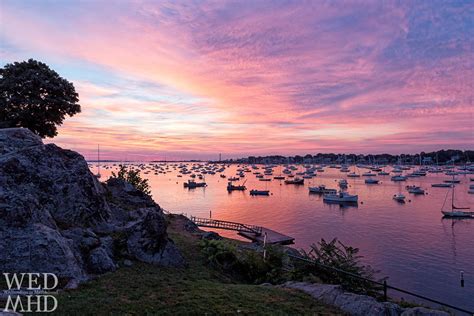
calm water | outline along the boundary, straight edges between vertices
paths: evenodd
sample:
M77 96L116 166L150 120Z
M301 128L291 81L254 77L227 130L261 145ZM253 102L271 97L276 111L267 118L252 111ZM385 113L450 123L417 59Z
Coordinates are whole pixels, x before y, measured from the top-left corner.
M358 247L366 262L381 271L380 275L389 277L388 283L456 306L474 310L474 219L456 220L442 219L440 211L449 188L432 188L431 183L440 183L452 177L442 174L431 174L399 183L390 181L390 176L376 176L382 182L378 185L368 185L364 183L365 177L347 178L349 185L348 192L360 195L358 207L343 207L323 203L322 196L309 194L308 187L323 184L331 188L337 188L337 180L347 177L337 169L327 168L312 179L305 179L304 186L285 185L283 181L275 180L268 182L258 181L253 173L245 173L247 191L227 193L227 180L220 178L219 174L205 176L208 187L189 190L182 187L189 175L178 178L177 171L170 166L169 173L155 175L151 172L145 176L151 180L153 198L167 211L208 218L211 209L213 218L264 226L294 237L296 248L305 248L323 238L329 240L336 237L347 245ZM467 193L472 175L457 175L461 182L456 188L456 201L458 206L474 206L474 195ZM427 195L415 196L407 193L404 186L413 184L426 189ZM271 196L249 196L249 189L270 189ZM391 199L401 189L407 198L407 203L400 204ZM236 176L237 165L232 165L223 172L228 176ZM460 270L464 271L465 287L460 286ZM226 236L237 238L236 234L229 232L219 232ZM102 171L103 179L108 177L110 169ZM273 175L278 175L282 167L275 167Z

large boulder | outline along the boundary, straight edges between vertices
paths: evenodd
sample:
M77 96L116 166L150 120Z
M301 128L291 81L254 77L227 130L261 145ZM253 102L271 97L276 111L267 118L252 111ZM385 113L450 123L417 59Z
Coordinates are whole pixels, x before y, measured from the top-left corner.
M62 149L53 144L43 144L42 140L27 129L19 128L0 129L0 254L0 271L5 272L53 272L71 285L87 280L90 276L116 270L118 262L124 258L169 266L184 266L184 259L166 232L167 225L161 208L148 196L124 181L115 179L102 183L91 173L84 158L76 152Z
M109 219L110 211L105 199L103 187L89 170L85 159L79 154L73 151L62 149L53 144L44 145L39 137L26 129L16 128L0 129L0 218L13 225L18 226L28 225L32 222L40 222L51 227L58 226L62 228L74 226L88 226Z

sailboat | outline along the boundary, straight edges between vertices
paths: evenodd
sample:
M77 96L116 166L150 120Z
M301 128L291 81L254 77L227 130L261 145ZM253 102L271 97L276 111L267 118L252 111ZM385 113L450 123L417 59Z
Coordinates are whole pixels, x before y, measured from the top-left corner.
M398 202L401 203L405 203L405 197L402 193L401 190L401 186L399 183L398 189L399 187L398 193L393 196L393 199Z
M100 178L101 177L100 170L100 149L98 144L97 151L97 165L98 171L96 175L97 178Z
M456 207L454 204L455 188L454 184L451 190L451 209L445 210L443 210L444 206L446 203L446 198L445 200L443 206L441 210L441 213L445 216L443 217L454 218L474 218L474 212L470 211L464 211L470 209L470 207ZM453 176L453 181L454 179L454 174ZM447 198L448 194L447 193L446 197Z

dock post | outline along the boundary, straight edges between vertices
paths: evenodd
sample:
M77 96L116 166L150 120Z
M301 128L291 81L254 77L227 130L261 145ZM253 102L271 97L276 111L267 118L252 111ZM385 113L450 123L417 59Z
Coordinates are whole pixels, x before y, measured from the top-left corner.
M386 280L384 280L383 285L384 297L384 301L387 301L387 284Z
M263 247L264 247L263 254L263 258L265 262L266 259L266 246L267 236L267 232L264 232L264 238Z

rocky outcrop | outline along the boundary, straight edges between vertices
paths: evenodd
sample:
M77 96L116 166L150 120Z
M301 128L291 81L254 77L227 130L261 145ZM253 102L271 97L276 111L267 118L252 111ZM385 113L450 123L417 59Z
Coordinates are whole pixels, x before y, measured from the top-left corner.
M297 289L309 294L314 298L324 303L338 307L343 311L351 315L358 316L387 316L385 315L402 316L416 315L423 316L450 316L446 312L419 307L411 308L403 308L394 303L388 302L379 302L374 298L369 296L356 294L344 291L339 285L309 283L305 282L287 282L282 286L288 288Z
M170 266L182 266L186 263L175 245L168 237L166 231L167 224L161 209L151 198L124 181L115 179L102 183L91 173L84 158L76 152L62 149L53 144L43 144L42 140L27 129L13 128L0 130L0 254L0 271L5 272L54 272L67 283L76 284L93 275L115 270L118 262L123 258Z

